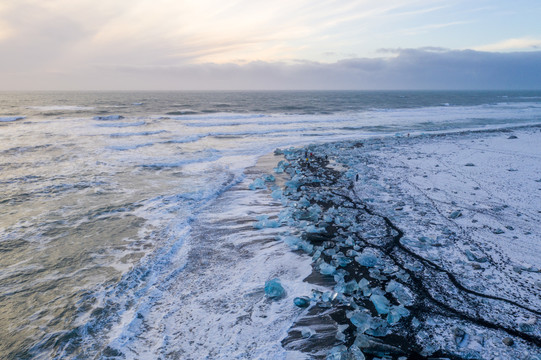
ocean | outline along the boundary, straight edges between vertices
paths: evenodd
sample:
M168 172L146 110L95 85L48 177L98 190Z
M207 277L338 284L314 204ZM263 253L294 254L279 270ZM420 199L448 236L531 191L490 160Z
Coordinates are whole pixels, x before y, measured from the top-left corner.
M238 347L227 347L216 340L224 330L208 331L223 318L205 321L204 304L226 308L228 331L238 332L239 342L254 335L241 333L246 326L240 319L250 300L224 296L226 289L237 286L243 291L258 287L242 278L244 272L257 273L264 268L292 262L291 255L277 251L283 258L270 261L247 261L258 257L257 250L215 253L212 242L218 238L236 236L249 242L262 236L245 219L279 211L280 205L264 194L240 190L239 185L248 178L257 162L275 149L317 143L435 132L466 131L541 122L541 91L463 92L384 91L376 92L348 91L273 92L0 92L0 358L72 358L125 356L129 358L251 358ZM267 327L281 326L276 333L268 332L269 346L258 351L280 351L271 340L284 332L294 314L278 314L269 307L261 318L276 320ZM198 346L174 337L190 323L191 333L208 338ZM167 322L167 317L190 307L200 318ZM217 282L231 264L246 262L235 276ZM306 263L285 271L305 271Z

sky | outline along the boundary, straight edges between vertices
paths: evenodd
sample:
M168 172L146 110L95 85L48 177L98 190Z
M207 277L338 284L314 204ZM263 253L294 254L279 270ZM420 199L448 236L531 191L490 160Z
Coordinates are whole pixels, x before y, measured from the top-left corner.
M533 0L274 0L0 0L0 90L119 90L298 89L541 89L541 1Z

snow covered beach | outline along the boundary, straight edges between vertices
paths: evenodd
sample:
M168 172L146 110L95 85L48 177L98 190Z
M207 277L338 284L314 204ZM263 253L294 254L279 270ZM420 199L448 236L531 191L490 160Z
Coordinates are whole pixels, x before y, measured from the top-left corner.
M391 138L328 144L284 151L288 162L284 167L293 177L283 192L290 210L290 225L300 230L285 240L294 248L303 250L313 256L314 270L331 283L327 292L311 294L311 306L290 331L283 343L286 348L302 350L315 357L324 356L318 344L335 345L330 358L394 357L427 357L491 359L538 359L541 353L541 271L539 266L541 258L541 177L541 134L539 126L528 128ZM308 326L335 319L337 332L303 333ZM321 278L312 275L312 281L321 285Z

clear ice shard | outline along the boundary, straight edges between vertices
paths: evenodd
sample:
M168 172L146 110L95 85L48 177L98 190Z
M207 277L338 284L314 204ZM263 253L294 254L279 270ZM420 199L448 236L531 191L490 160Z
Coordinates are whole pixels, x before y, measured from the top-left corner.
M280 280L278 278L274 278L265 282L265 285L264 290L266 295L271 299L277 300L285 296L285 290L281 284Z
M374 267L378 262L378 257L374 254L368 251L362 251L364 252L357 256L356 255L355 260L361 265L367 267Z
M381 295L374 294L370 296L370 299L374 305L378 314L388 314L390 310L390 303L388 299Z
M387 322L392 325L398 323L401 318L409 316L410 313L404 306L400 305L398 306L392 306L388 314L387 318Z
M249 186L250 190L265 189L266 189L265 181L261 178L256 178Z
M324 275L334 275L336 271L336 267L333 266L324 262L320 264L320 273Z
M305 296L301 297L297 297L294 299L294 303L297 307L304 308L308 307L310 304L310 298Z

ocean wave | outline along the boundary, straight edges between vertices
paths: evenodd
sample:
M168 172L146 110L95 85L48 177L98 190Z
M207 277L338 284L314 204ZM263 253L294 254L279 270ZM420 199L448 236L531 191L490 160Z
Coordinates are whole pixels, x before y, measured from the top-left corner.
M156 143L146 143L142 144L128 145L123 146L119 145L115 146L109 146L109 149L120 151L134 150L140 148L145 147L149 147L154 145Z
M224 120L243 120L255 118L262 118L272 116L268 114L248 114L230 113L232 114L226 113L215 113L212 115L203 115L203 114L196 116L186 116L170 117L171 119L178 120L194 120L201 121Z
M46 106L31 106L27 107L27 109L43 111L88 111L93 110L96 108L94 107L85 106L65 105L48 105Z
M121 137L140 136L146 136L159 134L163 133L167 133L169 131L163 130L159 130L155 131L135 132L118 133L114 133L109 135L111 137Z
M120 115L108 115L104 116L96 116L92 119L95 120L106 121L115 120L119 120L124 118L124 116Z
M101 127L116 127L120 128L125 127L131 127L142 126L146 124L146 122L145 121L141 121L140 122L136 122L128 123L130 122L111 123L103 123L97 124L94 126Z
M161 142L163 144L179 144L195 142L207 136L208 135L202 134L204 135L196 135L185 137L186 138L173 139Z
M223 156L216 154L210 156L201 158L191 159L182 160L174 162L167 162L157 163L145 164L139 165L140 168L154 170L160 170L174 168L179 168L187 165L201 163L212 162L218 160Z
M27 117L23 116L9 116L7 117L0 117L0 122L12 122L24 119Z

